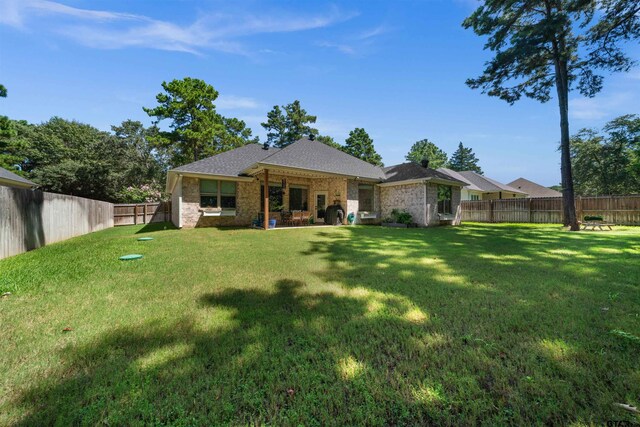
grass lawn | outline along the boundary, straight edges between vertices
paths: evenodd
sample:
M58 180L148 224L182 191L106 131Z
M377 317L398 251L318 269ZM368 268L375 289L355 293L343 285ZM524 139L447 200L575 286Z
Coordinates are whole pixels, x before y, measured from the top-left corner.
M611 421L640 421L638 417L613 405L617 402L640 406L640 316L640 228L618 228L612 232L566 232L555 226L469 224L458 228L416 229L385 229L377 227L314 228L276 231L197 229L177 231L132 226L106 230L0 261L0 291L13 293L0 300L0 425L101 424L115 425L292 424L320 425L495 424L587 424ZM130 253L145 254L142 260L122 262L117 257ZM139 236L155 237L151 242L137 242Z

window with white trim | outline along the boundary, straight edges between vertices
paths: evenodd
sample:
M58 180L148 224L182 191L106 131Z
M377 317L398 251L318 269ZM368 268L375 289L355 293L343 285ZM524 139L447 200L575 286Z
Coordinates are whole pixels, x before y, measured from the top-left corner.
M200 182L200 208L207 208L235 209L236 205L236 182L230 181L211 180L201 179Z

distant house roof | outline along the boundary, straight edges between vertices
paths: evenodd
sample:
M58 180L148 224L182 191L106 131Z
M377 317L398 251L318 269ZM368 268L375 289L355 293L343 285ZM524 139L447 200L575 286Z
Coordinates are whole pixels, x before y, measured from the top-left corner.
M521 177L509 183L508 185L528 194L531 198L554 197L562 197L562 193L558 191L552 189L541 185Z
M420 180L418 179L430 180L449 183L462 186L466 185L466 182L434 169L424 167L419 164L413 162L409 162L384 168L385 178L384 183L391 183L412 180Z
M37 184L1 167L0 169L0 185L8 186L12 187L29 188L37 187Z
M526 192L517 189L508 185L503 184L497 181L472 171L456 171L446 168L439 168L438 170L451 176L459 179L467 183L466 189L473 190L486 193L491 192L502 192L500 191L522 194L526 194Z

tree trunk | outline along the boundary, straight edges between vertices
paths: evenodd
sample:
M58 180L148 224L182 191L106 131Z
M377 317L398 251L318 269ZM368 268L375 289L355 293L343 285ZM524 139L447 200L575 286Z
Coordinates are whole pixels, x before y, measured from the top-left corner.
M571 231L578 231L579 227L575 209L575 204L573 182L570 152L570 138L568 114L568 74L566 62L559 60L556 64L556 84L560 113L561 143L561 173L563 192L563 203L564 225L569 226Z

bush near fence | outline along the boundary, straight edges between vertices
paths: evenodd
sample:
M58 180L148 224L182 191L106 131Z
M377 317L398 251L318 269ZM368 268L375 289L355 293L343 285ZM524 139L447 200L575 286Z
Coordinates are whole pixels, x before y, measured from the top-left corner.
M113 204L106 202L67 195L44 192L39 190L23 189L0 186L0 259L25 252L49 244L103 229L113 227Z
M557 198L529 198L471 201L461 201L462 221L501 223L563 223L562 197ZM577 197L575 201L577 217L581 222L585 216L599 215L603 217L604 222L622 225L640 225L640 195L622 196Z

